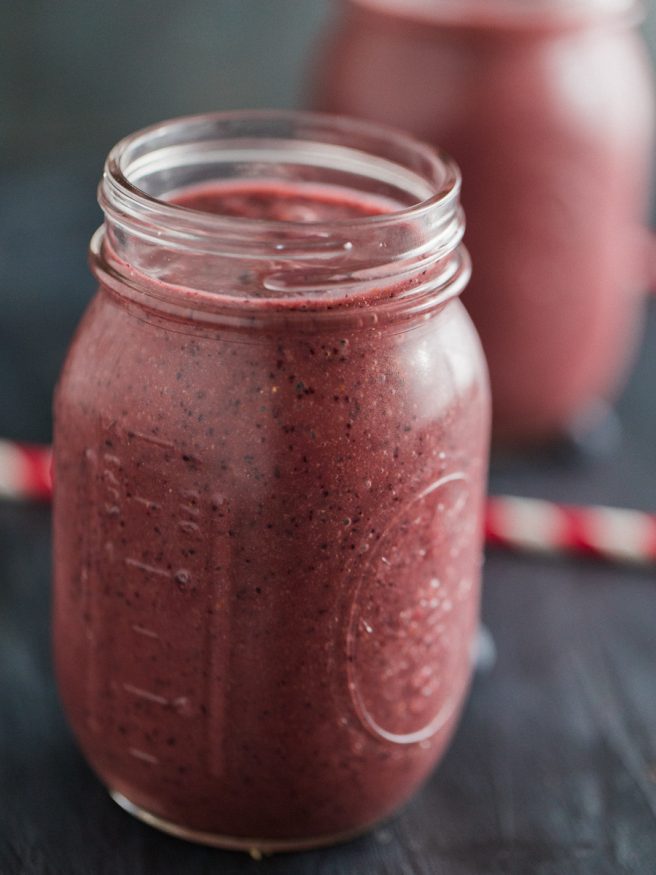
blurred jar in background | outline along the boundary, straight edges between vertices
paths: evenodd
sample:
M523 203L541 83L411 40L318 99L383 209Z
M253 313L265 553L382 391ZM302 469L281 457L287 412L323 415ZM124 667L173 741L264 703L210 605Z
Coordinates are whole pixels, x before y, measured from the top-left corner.
M640 9L627 0L351 0L341 4L341 14L320 55L314 102L320 109L394 123L427 140L441 143L456 157L464 175L463 202L468 221L467 243L474 261L474 275L464 300L479 330L490 366L494 402L496 438L508 442L544 440L565 430L574 420L583 421L619 390L637 344L648 265L648 235L643 224L648 204L652 152L653 96L649 62L636 30Z

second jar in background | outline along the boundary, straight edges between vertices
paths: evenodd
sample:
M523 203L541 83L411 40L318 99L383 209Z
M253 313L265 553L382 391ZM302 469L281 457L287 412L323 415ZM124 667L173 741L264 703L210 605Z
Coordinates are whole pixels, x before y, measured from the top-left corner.
M646 276L648 237L642 224L647 207L652 146L653 96L646 55L633 26L637 20L635 4L622 0L580 0L567 4L554 0L527 4L506 0L410 0L349 0L322 53L314 101L321 109L394 123L427 140L441 143L456 157L464 172L463 201L468 220L467 242L474 260L474 274L465 301L481 335L490 366L497 438L509 442L543 440L564 431L575 420L583 421L618 392L636 348Z

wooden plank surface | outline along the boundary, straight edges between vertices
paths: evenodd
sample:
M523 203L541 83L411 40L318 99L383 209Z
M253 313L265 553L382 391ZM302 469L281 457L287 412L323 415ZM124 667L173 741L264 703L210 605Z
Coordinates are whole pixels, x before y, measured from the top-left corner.
M260 872L269 875L365 875L617 875L623 873L651 875L656 869L656 574L586 562L557 561L492 554L486 563L484 616L496 642L498 658L493 670L477 676L460 730L443 764L418 797L397 818L368 836L343 847L256 862L246 856L198 848L162 835L132 820L114 805L84 763L62 718L54 688L49 649L49 509L0 504L0 874L5 875L168 875ZM646 508L656 503L656 431L653 410L656 375L651 350L656 339L656 310L652 309L648 339L636 373L620 407L625 429L623 443L608 457L584 464L562 454L497 463L494 480L501 489L565 500L601 500Z
M48 508L0 504L0 875L356 875L652 875L656 870L656 573L598 565L490 555L485 570L484 618L496 641L498 659L492 671L477 676L457 737L438 772L399 817L364 838L338 848L256 862L246 856L198 848L160 834L136 822L114 805L83 761L61 714L52 677L49 632L50 541ZM156 22L124 0L117 7L67 4L68 17L46 4L3 4L0 13L4 32L11 33L0 92L10 99L2 122L8 134L0 180L0 438L48 440L52 384L73 326L94 285L85 265L85 246L100 217L93 194L104 155L112 141L141 123L181 112L223 106L294 103L308 85L301 75L328 5L322 0L286 1L254 0L223 0L221 26L216 4L198 0L189 5L169 4ZM610 455L584 463L563 452L535 458L497 460L493 482L500 491L575 502L600 502L656 510L656 307L652 306L642 358L619 408L625 431L622 442ZM193 72L185 78L182 63L160 64L184 49L184 27L201 16L207 39L193 49ZM653 37L656 5L649 3L650 27ZM71 131L84 133L74 145ZM156 55L141 56L148 44Z

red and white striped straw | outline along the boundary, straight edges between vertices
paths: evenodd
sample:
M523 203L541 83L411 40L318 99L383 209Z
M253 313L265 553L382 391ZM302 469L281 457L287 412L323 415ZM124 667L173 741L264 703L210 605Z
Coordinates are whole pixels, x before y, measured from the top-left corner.
M586 507L565 506L542 500L507 496L493 496L488 499L485 520L486 543L521 552L538 553L555 556L565 554L585 554L611 561L647 565L656 562L656 515L632 510L596 506ZM0 498L47 501L51 495L51 448L0 440Z
M486 539L488 544L501 546L518 551L552 555L567 554L585 554L611 561L645 565L656 563L656 515L633 510L596 506L563 506L548 501L507 496L493 496L488 499L486 514Z
M0 497L15 499L29 499L46 500L50 497L52 489L51 478L51 450L47 447L0 440Z

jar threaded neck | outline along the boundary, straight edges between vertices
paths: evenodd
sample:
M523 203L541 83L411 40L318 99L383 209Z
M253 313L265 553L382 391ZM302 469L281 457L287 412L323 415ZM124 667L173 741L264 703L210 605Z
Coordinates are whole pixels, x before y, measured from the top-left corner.
M290 302L304 296L306 303L348 298L351 289L363 283L397 283L431 275L460 248L465 222L459 200L460 174L452 159L397 131L364 122L313 113L270 111L228 113L182 118L151 127L124 139L110 152L99 188L99 201L106 215L105 237L97 243L97 257L145 285L188 287L200 293L262 305L263 298ZM350 192L353 197L384 199L391 207L377 214L310 222L286 221L209 213L172 203L175 193L207 184L244 182L251 186L261 184L319 186ZM245 263L266 279L258 293L230 280L238 274L243 277Z

